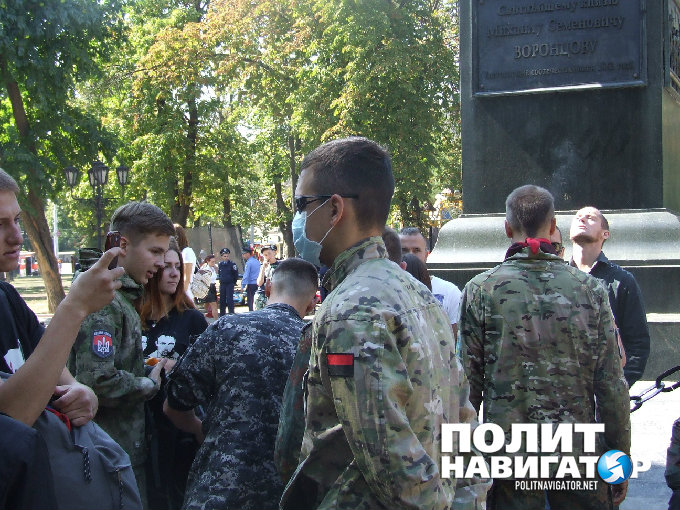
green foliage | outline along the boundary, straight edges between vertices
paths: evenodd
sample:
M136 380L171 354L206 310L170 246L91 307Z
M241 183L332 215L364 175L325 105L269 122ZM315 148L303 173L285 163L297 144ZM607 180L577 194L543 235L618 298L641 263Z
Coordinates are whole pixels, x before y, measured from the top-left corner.
M442 188L460 189L460 159L457 18L454 0L416 0L409 2L362 0L126 0L54 0L44 1L0 0L0 59L7 62L5 75L15 78L21 86L30 122L33 152L13 124L11 107L3 90L0 95L0 162L19 177L30 167L41 167L46 193L69 207L76 228L92 233L92 210L65 194L62 168L71 163L86 171L93 159L102 158L112 169L123 162L133 169L124 199L148 199L189 224L203 223L255 225L263 229L289 224L292 217L291 197L303 155L324 140L355 134L369 137L385 145L393 155L396 186L392 217L407 224L425 222L422 210ZM107 196L117 196L121 193L112 171ZM92 194L84 180L73 194L82 198Z
M114 139L101 130L99 120L71 104L78 82L99 73L101 61L110 57L121 38L121 26L118 3L114 1L94 2L86 0L42 1L2 0L0 4L0 58L3 86L0 90L0 116L4 128L0 138L0 155L3 166L14 175L21 178L29 168L40 168L37 185L44 186L47 194L53 196L62 189L64 182L61 171L68 164L82 164L95 158L101 153L112 155ZM8 81L15 81L19 87L28 119L30 130L28 137L21 137L14 123L5 85Z

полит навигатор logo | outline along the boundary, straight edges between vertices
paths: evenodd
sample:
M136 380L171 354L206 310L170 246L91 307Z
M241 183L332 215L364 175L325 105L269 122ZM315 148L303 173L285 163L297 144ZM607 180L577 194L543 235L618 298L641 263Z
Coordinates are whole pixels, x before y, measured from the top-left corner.
M618 484L622 483L628 479L632 473L633 467L630 457L623 452L618 450L609 450L600 457L597 466L598 473L604 482L611 484Z

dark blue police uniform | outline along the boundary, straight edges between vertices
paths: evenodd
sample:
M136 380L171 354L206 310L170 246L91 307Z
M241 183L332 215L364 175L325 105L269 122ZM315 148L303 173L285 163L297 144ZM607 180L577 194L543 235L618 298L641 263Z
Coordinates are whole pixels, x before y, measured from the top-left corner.
M230 260L221 260L218 265L218 277L220 284L220 316L225 315L225 307L228 308L229 313L234 313L234 301L233 299L234 287L238 279L238 269L236 264Z

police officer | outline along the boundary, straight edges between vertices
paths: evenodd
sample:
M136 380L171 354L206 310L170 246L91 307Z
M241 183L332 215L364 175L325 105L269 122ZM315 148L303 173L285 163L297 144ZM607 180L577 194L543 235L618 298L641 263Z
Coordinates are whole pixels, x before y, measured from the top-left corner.
M230 251L229 248L224 248L219 251L222 258L218 265L218 276L220 284L220 316L225 315L225 307L228 307L229 313L234 314L234 304L233 297L234 287L238 279L238 269L236 264L229 260Z

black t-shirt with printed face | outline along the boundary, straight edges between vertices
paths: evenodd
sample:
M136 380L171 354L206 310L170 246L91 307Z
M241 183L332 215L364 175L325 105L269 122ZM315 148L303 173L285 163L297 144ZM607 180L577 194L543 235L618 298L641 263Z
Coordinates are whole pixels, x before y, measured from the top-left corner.
M21 297L13 286L5 282L0 282L0 372L13 373L21 366L34 350L43 334L44 329L33 312Z
M142 340L145 358L156 357L164 357L172 359L178 359L194 341L207 327L207 322L203 314L195 309L188 309L179 314L174 308L169 314L156 322L152 321L147 321L147 328L143 332Z

